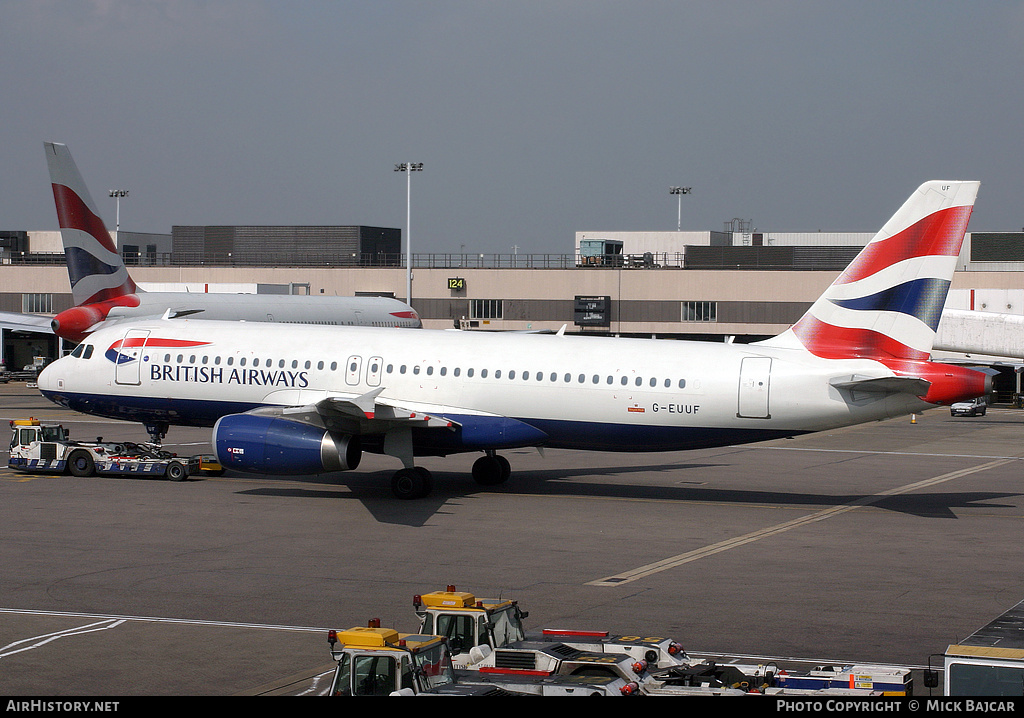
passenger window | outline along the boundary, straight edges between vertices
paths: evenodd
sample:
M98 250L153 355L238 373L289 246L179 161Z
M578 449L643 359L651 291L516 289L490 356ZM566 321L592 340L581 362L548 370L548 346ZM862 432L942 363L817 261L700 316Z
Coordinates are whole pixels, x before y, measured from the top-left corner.
M678 387L681 388L685 388L686 383L684 379L680 379L678 383Z

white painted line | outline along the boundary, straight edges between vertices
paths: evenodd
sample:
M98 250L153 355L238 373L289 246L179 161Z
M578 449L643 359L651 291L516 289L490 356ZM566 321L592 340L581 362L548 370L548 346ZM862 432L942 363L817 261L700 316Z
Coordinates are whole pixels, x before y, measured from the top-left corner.
M825 520L875 502L880 498L902 494L1001 466L1019 460L1019 456L994 460L971 468L959 470L868 496L840 506L833 507L796 519L670 557L611 576L589 582L585 585L608 587L622 585L667 570L800 527Z
M204 626L247 628L286 631L311 632L327 632L327 628L231 622L139 616L94 614L71 612L60 612L37 610L0 608L0 614L30 615L81 618L88 618L106 620L147 622L173 624Z
M0 658L4 658L21 652L35 649L59 639L115 628L125 622L124 620L107 619L86 626L75 628L35 637L28 638L13 642L0 648Z

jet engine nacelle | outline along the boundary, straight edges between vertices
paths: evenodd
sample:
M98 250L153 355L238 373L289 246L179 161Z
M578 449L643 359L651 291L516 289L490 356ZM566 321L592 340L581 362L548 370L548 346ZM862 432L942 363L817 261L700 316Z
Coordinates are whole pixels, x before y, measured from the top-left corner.
M949 405L959 401L966 401L993 392L991 375L977 369L934 362L892 360L884 362L895 372L901 375L919 377L932 383L928 391L922 399L930 403L942 405Z
M292 475L303 475L355 469L361 460L361 445L358 436L334 434L319 427L276 417L250 414L235 414L223 417L216 422L213 431L213 447L220 464L226 468L252 473Z

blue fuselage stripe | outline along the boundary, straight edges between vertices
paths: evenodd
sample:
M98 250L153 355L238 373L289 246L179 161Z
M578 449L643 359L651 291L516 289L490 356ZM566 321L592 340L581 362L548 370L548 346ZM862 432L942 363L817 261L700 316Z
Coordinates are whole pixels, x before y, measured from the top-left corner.
M796 435L804 432L788 430L671 426L555 420L515 417L516 421L530 426L547 436L542 442L535 439L537 435L525 436L522 442L497 442L492 446L482 446L480 442L465 444L458 440L458 434L444 429L418 429L413 432L417 453L458 453L462 451L477 451L483 448L507 448L542 444L547 447L584 450L641 452L672 451L747 443ZM52 391L43 394L53 402L79 412L147 424L163 422L178 426L212 427L220 417L252 410L262 405L248 403L144 397L113 397ZM481 417L474 415L445 414L450 420L470 424L480 421ZM370 451L381 451L382 443L365 436L363 445Z

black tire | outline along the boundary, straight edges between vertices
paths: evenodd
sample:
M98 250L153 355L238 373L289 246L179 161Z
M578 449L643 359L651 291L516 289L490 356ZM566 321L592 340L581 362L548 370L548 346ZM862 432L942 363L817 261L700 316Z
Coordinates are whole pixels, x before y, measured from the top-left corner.
M473 465L472 470L473 479L479 484L487 486L498 485L503 483L510 477L510 467L508 461L503 457L496 455L486 455L476 460Z
M88 451L82 450L75 450L69 456L67 462L68 471L74 476L79 477L88 477L94 475L95 471L95 462L92 456Z
M420 467L415 467L410 469L403 468L395 473L392 477L392 492L395 497L404 500L412 500L427 496L432 491L432 477L429 471Z
M167 465L166 476L170 481L184 481L188 474L186 467L181 462L173 461Z

